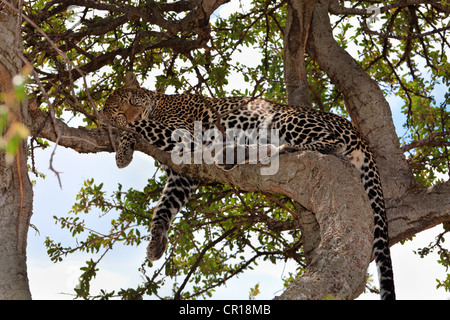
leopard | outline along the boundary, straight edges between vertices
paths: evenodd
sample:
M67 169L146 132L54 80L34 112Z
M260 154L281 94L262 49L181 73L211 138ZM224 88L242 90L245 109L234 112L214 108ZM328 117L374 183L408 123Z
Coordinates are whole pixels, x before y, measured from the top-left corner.
M134 149L137 139L141 137L162 151L171 152L178 146L172 137L175 130L183 130L192 133L194 129L194 122L198 121L203 124L202 131L210 128L247 130L264 127L277 130L281 142L280 150L297 151L315 151L325 154L334 154L349 161L357 170L373 210L374 228L372 250L379 277L380 295L381 300L395 300L394 278L389 244L388 223L380 175L372 152L368 144L350 120L333 113L310 108L277 103L264 99L252 97L210 97L190 93L174 94L166 94L141 87L134 72L127 72L124 87L117 88L106 100L101 113L112 122L129 129L121 132L115 156L117 167L124 168L132 161ZM199 185L199 181L182 176L167 166L162 166L167 175L167 180L159 200L153 212L150 233L151 239L147 248L147 258L154 262L162 257L166 249L170 224L177 214L186 204ZM233 170L234 164L230 167L221 166L223 170Z

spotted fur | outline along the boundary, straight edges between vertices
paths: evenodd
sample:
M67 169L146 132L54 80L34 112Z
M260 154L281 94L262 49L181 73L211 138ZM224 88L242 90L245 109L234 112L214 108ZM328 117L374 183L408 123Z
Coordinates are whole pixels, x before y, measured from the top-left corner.
M295 150L308 150L343 155L358 169L362 182L370 200L374 215L374 236L373 251L379 274L382 299L395 299L395 294L391 259L389 247L387 218L381 182L373 155L357 130L349 121L336 115L307 108L295 107L273 103L265 100L245 97L211 98L187 94L167 95L147 90L139 87L133 74L128 74L126 87L117 89L107 100L103 112L110 120L130 127L151 143L164 151L171 151L176 144L171 138L172 132L177 129L184 129L193 132L193 121L201 121L205 129L217 126L228 129L232 128L245 130L263 127L279 130L280 139ZM159 259L165 250L170 223L176 214L184 205L197 186L197 182L181 176L167 168L168 180L160 200L155 210L152 223L151 240L147 254L151 260ZM116 154L116 162L119 167L125 167L131 162L136 137L128 132L123 132Z

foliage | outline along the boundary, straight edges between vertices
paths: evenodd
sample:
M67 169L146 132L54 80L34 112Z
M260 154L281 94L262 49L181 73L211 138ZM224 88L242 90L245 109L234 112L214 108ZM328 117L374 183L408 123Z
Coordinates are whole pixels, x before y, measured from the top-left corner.
M363 28L356 31L354 38L357 45L365 50L358 50L361 63L365 70L383 85L386 93L400 97L404 103L401 108L406 120L404 126L407 130L402 139L405 145L404 150L409 152L409 158L417 181L427 186L444 181L436 175L448 175L449 169L449 157L450 111L449 107L450 99L448 88L450 84L450 65L448 61L449 45L446 37L435 31L440 28L447 29L450 22L448 12L443 12L432 6L411 6L389 10L377 17L384 23L377 28L363 24ZM412 141L422 141L423 145L417 144L411 149L407 144ZM423 36L426 32L430 35Z
M117 292L102 292L97 295L91 295L89 283L96 274L101 260L115 245L146 246L149 240L148 231L150 224L153 205L162 191L164 176L159 179L151 179L143 191L129 190L123 193L121 185L115 193L108 198L102 188L102 184L96 185L92 179L87 180L77 196L77 201L67 217L54 217L56 223L68 230L77 241L75 246L67 247L50 239L46 240L47 251L52 261L62 261L65 256L78 251L86 252L99 257L95 261L91 259L83 269L79 285L75 288L76 297L105 299L118 296L124 299L141 299L147 295L160 296L167 283L171 283L171 297L186 299L210 297L214 289L245 270L258 265L259 259L276 263L290 258L295 259L302 268L304 264L300 247L300 236L297 230L281 231L270 223L285 221L289 222L290 216L286 211L273 204L274 198L270 199L260 194L241 192L229 186L203 186L190 203L181 213L182 217L176 218L170 230L168 247L165 261L156 270L151 262L145 260L139 269L142 274L143 284L134 289L122 289ZM102 219L109 219L110 230L98 231L87 228L85 222L80 216L84 214L90 214L94 209ZM281 197L277 201L285 202L286 209L292 205L289 200ZM248 293L253 297L259 293L257 286Z
M261 0L239 1L240 9L228 15L220 13L226 6L219 8L218 16L210 17L210 31L197 25L183 30L180 20L187 17L189 9L176 7L186 2L146 1L40 1L24 1L24 12L40 29L25 21L22 28L26 58L32 63L46 92L52 99L56 117L62 119L66 114L80 115L88 128L99 125L94 111L115 88L123 84L126 70L133 70L148 87L164 92L191 92L213 96L240 95L260 97L279 102L285 101L285 86L283 80L283 38L287 1ZM276 263L290 258L298 262L297 274L291 274L285 279L286 283L301 274L304 264L301 248L301 236L295 224L289 222L290 199L240 191L225 185L203 186L173 223L168 247L163 265L156 269L146 260L139 269L144 282L136 288L128 288L92 295L89 285L103 257L116 245L142 246L148 244L148 230L153 208L162 189L164 178L151 179L143 191L119 189L109 196L92 180L87 180L77 197L76 203L66 217L54 217L57 223L77 238L75 246L65 246L50 239L46 241L50 258L56 262L72 252L83 251L95 257L87 262L79 286L75 289L77 297L106 299L116 296L126 299L138 299L150 296L191 299L206 297L232 277L254 267L261 259ZM450 122L449 99L450 72L448 35L450 10L444 1L438 6L426 2L405 6L396 1L383 2L384 6L391 6L378 15L375 24L369 22L369 16L358 11L373 5L373 1L360 1L352 8L331 16L335 38L382 87L386 95L398 97L402 102L406 133L400 140L418 182L426 186L438 183L448 176L450 158L449 149ZM308 56L306 63L313 107L346 115L344 99L328 78ZM90 230L81 217L98 211L100 218L109 220L109 231ZM45 111L49 108L40 88L30 83L29 88L39 107ZM444 241L444 233L435 244L421 254L440 248L441 264L448 269L448 252L439 247ZM286 221L292 228L282 231L274 228L275 220ZM242 63L242 56L252 54L252 63ZM0 110L0 127L5 121L5 108ZM252 298L259 293L257 284L248 294ZM161 293L166 286L170 286L170 294ZM448 288L448 279L438 283ZM70 66L63 54L72 62Z
M445 240L444 235L450 232L450 223L443 223L443 232L439 233L436 237L436 241L433 243L431 243L426 247L418 249L416 253L420 255L421 258L423 258L436 250L439 257L438 263L445 267L446 272L448 272L450 265L450 251L444 247ZM443 288L450 293L450 274L447 274L446 279L442 280L436 279L437 283L436 288Z

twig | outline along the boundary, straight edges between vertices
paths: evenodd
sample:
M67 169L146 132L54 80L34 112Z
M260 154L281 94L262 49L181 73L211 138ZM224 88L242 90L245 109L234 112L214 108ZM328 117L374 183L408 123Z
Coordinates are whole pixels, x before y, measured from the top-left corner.
M18 13L20 22L23 19L36 29L47 41L51 46L64 60L68 66L70 66L79 73L82 78L88 100L92 107L95 117L107 125L110 140L114 150L116 149L110 126L111 126L111 122L99 113L89 91L89 87L85 75L67 56L50 38L39 26L19 9L8 2L4 0L0 0L3 3L12 10ZM53 168L53 158L61 136L61 134L56 122L56 119L54 110L54 106L51 102L33 66L25 57L22 53L18 53L21 59L32 71L35 80L49 107L49 110L57 137L55 143L55 147L51 155L50 162L50 168L57 176L61 189L62 187L59 172ZM71 91L77 104L79 104L73 84L72 73L69 69L69 75Z
M430 136L427 138L422 139L414 141L401 147L402 152L406 152L412 149L418 148L424 146L431 145L436 146L434 145L441 146L450 146L450 143L447 141L439 141L434 138L438 137L450 135L450 131L445 131L441 132L431 132Z
M237 230L239 226L235 225L234 227L228 230L223 234L215 240L209 243L202 251L188 273L182 284L179 288L174 297L175 300L179 300L182 291L185 287L190 278L200 264L204 256L208 250L227 237L231 234L236 230Z
M55 146L50 157L49 169L54 172L57 177L59 185L62 190L62 185L60 176L60 172L56 171L53 166L53 160L61 135L60 129L57 123L54 110L53 104L50 100L41 82L37 73L31 63L24 57L22 53L19 52L18 54L21 60L29 67L42 94L49 107L49 111L55 132L57 137L55 142Z
M447 26L430 31L417 34L412 34L407 36L403 36L387 34L379 32L380 31L371 30L367 27L366 26L362 26L362 30L366 33L371 35L375 35L382 38L390 38L392 39L403 40L420 39L425 37L431 35L445 31L450 29L450 26Z

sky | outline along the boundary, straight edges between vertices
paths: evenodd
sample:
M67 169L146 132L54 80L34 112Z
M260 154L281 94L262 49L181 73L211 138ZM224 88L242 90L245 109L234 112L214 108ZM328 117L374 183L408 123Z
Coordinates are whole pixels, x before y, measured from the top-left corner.
M117 169L113 153L79 154L72 150L58 146L54 158L53 167L61 173L62 189L54 173L49 170L50 157L53 147L46 150L35 150L35 163L38 170L46 175L45 180L31 175L36 184L34 190L34 212L30 223L40 232L29 229L27 254L29 282L33 299L72 299L74 286L81 272L79 269L90 256L78 253L68 256L63 262L55 264L48 257L44 243L46 236L64 244L74 243L73 239L67 231L63 231L54 223L53 216L65 216L75 202L75 197L86 179L94 178L97 183L104 183L104 190L110 193L117 189L119 183L123 185L123 189L134 188L140 190L146 185L147 180L153 176L155 170L153 158L136 151L133 162L125 169ZM434 253L422 259L412 251L429 244L442 227L438 226L417 235L415 239L403 245L397 244L391 248L396 288L398 299L450 299L450 294L442 289L436 290L436 278L442 279L446 277L445 269L436 263L437 258ZM100 271L92 283L92 294L96 293L102 288L110 290L135 286L140 280L139 268L145 256L146 243L138 247L119 247L105 257L100 266ZM248 299L250 289L259 283L261 292L256 299L271 299L282 292L282 277L295 268L292 264L275 265L261 262L255 269L229 281L226 286L218 288L212 297L216 299ZM404 117L400 112L402 102L395 98L388 97L399 137L403 134ZM98 218L98 213L92 212L85 217L93 227L100 227L104 220ZM235 10L240 1L233 1L221 10L220 14L226 15ZM237 57L241 62L254 63L254 54L243 53ZM358 299L379 300L378 294L362 294ZM373 262L368 270L373 276L375 284L378 280L375 266ZM236 75L235 81L230 81L233 85L240 86L241 76ZM436 95L447 88L436 88ZM152 84L147 82L146 87L152 90ZM71 126L78 126L75 119ZM159 267L157 262L153 268Z

